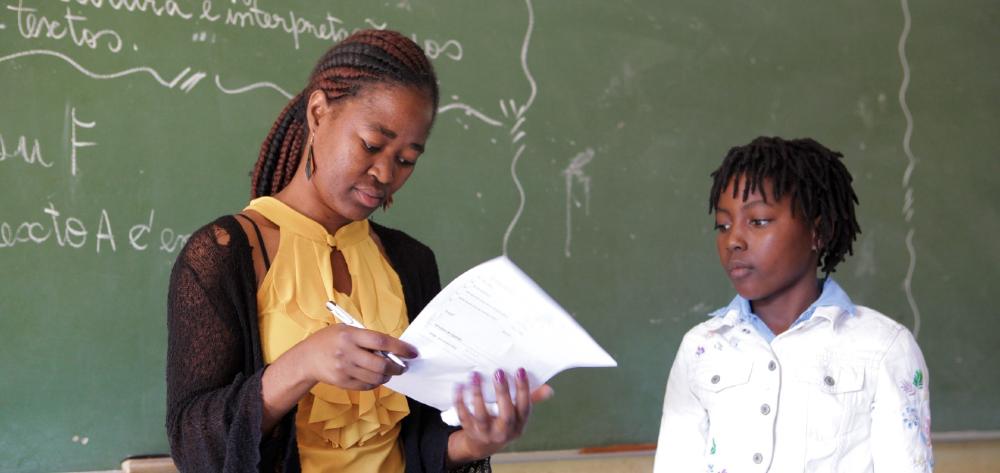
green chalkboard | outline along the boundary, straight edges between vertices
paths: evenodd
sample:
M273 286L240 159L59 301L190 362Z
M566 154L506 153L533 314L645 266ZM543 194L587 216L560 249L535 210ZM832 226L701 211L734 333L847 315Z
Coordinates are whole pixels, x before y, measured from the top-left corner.
M808 2L796 1L434 1L408 0L323 2L263 0L11 0L0 15L0 471L108 470L126 455L167 451L164 416L165 299L169 270L187 234L217 216L242 208L249 195L248 175L263 137L289 96L302 87L313 62L332 42L359 27L397 28L426 46L440 74L443 104L425 158L391 210L374 218L405 230L436 249L445 282L469 267L505 251L570 311L621 364L617 369L574 370L555 378L556 400L538 407L528 433L512 450L562 449L655 441L666 374L682 334L733 294L716 258L707 207L708 175L728 148L762 134L809 136L845 153L861 200L862 233L852 258L836 275L857 302L877 308L916 330L930 368L935 431L1000 430L1000 383L993 367L1000 365L1000 323L990 287L1000 281L999 128L1000 124L1000 8L995 1Z

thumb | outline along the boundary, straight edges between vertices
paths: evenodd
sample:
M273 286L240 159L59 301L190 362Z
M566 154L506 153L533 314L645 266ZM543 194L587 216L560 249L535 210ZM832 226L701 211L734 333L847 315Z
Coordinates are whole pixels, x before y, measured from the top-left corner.
M547 384L543 384L531 392L530 398L533 404L545 401L553 397L555 393L553 388Z

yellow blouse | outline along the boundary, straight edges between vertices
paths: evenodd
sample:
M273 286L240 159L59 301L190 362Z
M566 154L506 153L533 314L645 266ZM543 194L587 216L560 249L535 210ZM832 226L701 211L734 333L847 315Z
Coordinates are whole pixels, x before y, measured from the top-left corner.
M362 322L367 328L399 337L408 325L405 303L399 278L372 238L368 221L352 222L329 236L324 227L272 197L261 197L250 202L247 209L256 211L279 227L280 237L278 249L257 293L262 350L265 363L271 363L287 350L313 333L337 321L324 307L327 300L333 300ZM295 422L302 472L404 472L404 459L399 442L400 422L409 412L406 397L383 386L370 391L351 391L320 383L299 401ZM332 248L338 249L344 256L352 282L352 293L347 295L334 290L331 257Z

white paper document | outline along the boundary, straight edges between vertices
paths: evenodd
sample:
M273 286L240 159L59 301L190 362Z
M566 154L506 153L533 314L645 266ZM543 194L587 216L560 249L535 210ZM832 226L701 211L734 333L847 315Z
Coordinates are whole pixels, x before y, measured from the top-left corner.
M442 419L457 426L457 417L452 409L455 389L458 384L468 384L471 372L477 371L483 375L483 392L487 402L496 400L491 375L499 368L507 373L513 391L515 371L521 367L526 368L531 388L535 389L563 370L576 367L612 367L618 364L573 319L570 315L506 257L498 257L466 271L446 287L428 304L400 338L416 347L420 354L419 358L408 362L409 370L402 375L393 377L385 386L444 412Z

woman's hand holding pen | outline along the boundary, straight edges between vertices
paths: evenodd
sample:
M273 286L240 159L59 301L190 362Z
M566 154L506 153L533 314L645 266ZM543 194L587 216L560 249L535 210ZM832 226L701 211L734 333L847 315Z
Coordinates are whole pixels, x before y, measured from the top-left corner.
M408 360L418 356L414 347L391 336L370 330L361 329L338 323L317 331L287 351L265 369L261 382L264 412L261 431L268 432L318 381L345 389L362 391L373 389L387 382L390 377L401 374L406 369L375 351L393 353Z
M387 382L389 378L403 373L406 369L376 352L392 353L402 358L411 359L417 357L417 350L411 345L389 335L370 330L356 328L338 323L325 328L311 335L292 349L303 362L304 376L312 384L320 382L340 387L344 389L362 391L372 389Z
M516 399L511 398L508 375L501 370L495 372L493 378L497 407L496 415L492 414L487 407L483 396L482 377L479 373L473 373L469 386L458 385L455 394L455 406L463 429L450 435L447 455L448 463L453 466L487 457L503 449L507 444L521 436L530 415L532 404L549 399L554 395L554 391L546 384L529 393L528 373L522 368L517 371L515 382ZM466 388L471 392L473 406L471 412L464 401Z

